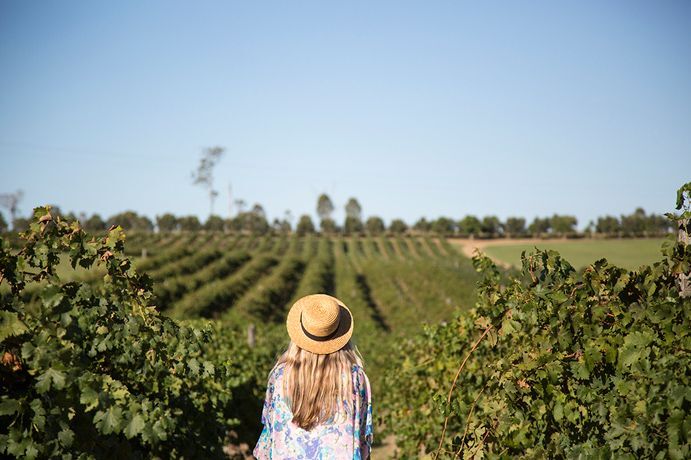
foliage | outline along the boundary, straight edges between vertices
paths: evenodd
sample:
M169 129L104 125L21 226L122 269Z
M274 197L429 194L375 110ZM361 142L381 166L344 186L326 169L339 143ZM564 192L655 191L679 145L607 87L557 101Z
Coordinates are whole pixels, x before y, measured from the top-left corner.
M211 361L203 353L214 339L211 329L181 325L160 315L151 304L151 281L148 276L137 273L122 255L124 234L120 227L113 228L102 238L87 237L76 221L70 224L52 216L49 208L36 208L24 248L17 253L10 251L0 238L0 280L12 292L2 297L0 336L3 356L0 371L0 452L10 456L31 458L61 456L65 458L114 457L221 457L228 428L240 422L235 402L255 379L226 347ZM56 271L62 258L67 258L72 268L104 267L107 274L99 286L61 280ZM42 286L38 303L23 302L22 291L37 283Z
M408 225L401 219L393 219L390 224L389 227L389 231L394 234L402 234L408 231Z
M383 221L380 217L376 216L370 216L367 220L365 224L366 229L368 234L373 235L379 235L385 232L385 226Z
M315 232L315 227L311 218L309 215L302 215L299 219L296 229L296 233L300 236L303 236L307 234L311 234Z
M322 194L318 197L317 206L317 213L319 217L322 221L331 217L331 214L334 210L334 206L330 198L327 194Z
M362 233L364 229L362 221L358 218L353 216L347 216L344 223L344 235L356 235Z
M405 456L416 456L421 449L446 457L603 458L688 458L691 453L691 373L691 299L680 297L676 279L691 270L691 247L671 241L664 246L662 261L630 272L599 259L580 275L555 251L540 251L523 257L522 272L506 281L487 257L474 257L475 268L485 277L478 283L478 301L473 311L458 315L449 323L426 328L424 333L404 342L399 349L400 366L387 376L385 385L399 390L385 400L389 428L397 434L397 444Z
M179 225L178 218L174 215L170 213L164 213L164 214L156 216L156 224L158 228L159 232L171 232L175 231L179 229Z
M358 201L354 198L350 198L346 204L345 209L346 217L357 219L359 222L362 218L362 208Z

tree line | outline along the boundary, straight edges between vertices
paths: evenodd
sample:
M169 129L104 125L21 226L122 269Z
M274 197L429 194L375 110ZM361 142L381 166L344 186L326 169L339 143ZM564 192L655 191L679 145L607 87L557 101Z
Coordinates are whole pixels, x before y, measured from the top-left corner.
M431 220L422 217L410 226L402 219L393 219L388 226L380 216L363 217L362 207L356 198L350 198L345 205L345 219L341 224L332 217L335 207L330 197L323 193L318 197L316 208L318 219L317 224L309 214L301 215L294 226L291 211L286 211L283 217L269 221L263 206L257 203L249 210L239 212L229 219L213 214L203 221L194 215L179 216L169 213L158 215L153 219L133 211L125 211L103 219L98 213L90 215L69 213L63 214L57 206L53 206L53 212L71 220L78 220L88 232L101 232L113 225L119 225L128 231L173 233L199 231L262 234L285 234L294 232L300 235L315 233L353 235L410 234L425 234L480 239L533 237L540 238L621 237L648 237L665 235L672 230L668 220L662 215L648 214L640 207L629 215L599 217L588 225L584 231L577 230L578 222L576 216L555 214L551 216L534 218L529 224L525 217L512 216L503 220L493 215L483 216L467 215L460 219L442 216ZM30 219L16 216L12 222L12 231L26 231ZM0 232L10 231L8 223L0 212Z

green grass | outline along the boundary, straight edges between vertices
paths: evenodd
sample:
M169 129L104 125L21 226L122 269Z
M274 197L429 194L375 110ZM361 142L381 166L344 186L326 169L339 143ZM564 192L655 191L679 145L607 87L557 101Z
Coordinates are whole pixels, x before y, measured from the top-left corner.
M583 240L561 241L548 241L537 243L538 249L552 249L557 251L576 268L582 268L601 258L607 258L610 263L629 269L633 269L645 264L650 264L661 259L660 247L664 239L624 239L620 240ZM518 245L492 246L484 248L485 253L492 258L505 262L515 266L520 266L520 257L522 251L530 252L534 250L535 245L523 244Z

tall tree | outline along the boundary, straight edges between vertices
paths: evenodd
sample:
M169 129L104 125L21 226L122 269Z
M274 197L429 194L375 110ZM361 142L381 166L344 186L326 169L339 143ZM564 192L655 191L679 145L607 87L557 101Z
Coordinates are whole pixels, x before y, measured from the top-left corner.
M383 221L381 217L376 216L372 216L367 219L365 226L369 234L373 235L377 235L382 234L385 230L385 226Z
M8 229L8 224L4 217L4 216L1 212L0 215L0 233L3 233L7 231Z
M525 218L519 217L508 217L505 224L505 230L507 237L512 238L524 235L526 230L526 222Z
M356 219L361 220L362 208L357 199L351 197L348 201L345 207L346 217L351 217Z
M310 234L315 232L315 227L311 218L309 215L305 214L300 217L296 229L296 233L301 236L306 234Z
M171 213L166 213L156 217L156 221L158 228L159 232L172 232L178 230L178 220L176 216Z
M482 232L482 222L476 216L472 215L466 215L463 219L458 222L459 233L463 236L468 237L474 237L478 235Z
M10 219L13 223L14 227L14 222L17 218L17 215L19 210L18 206L23 197L23 191L18 189L15 193L0 194L0 206L4 207L8 209L10 213ZM15 231L17 230L13 228Z
M318 198L317 205L317 213L321 221L322 220L329 219L334 209L333 204L329 196L325 194L321 194Z
M192 172L192 177L194 185L200 185L208 190L210 202L210 211L209 215L213 215L213 209L214 201L218 194L218 193L213 187L213 170L216 165L225 152L225 148L220 146L215 146L204 149L200 162L196 170Z
M393 219L389 226L389 231L392 233L397 234L401 234L405 233L408 229L408 225L401 219Z

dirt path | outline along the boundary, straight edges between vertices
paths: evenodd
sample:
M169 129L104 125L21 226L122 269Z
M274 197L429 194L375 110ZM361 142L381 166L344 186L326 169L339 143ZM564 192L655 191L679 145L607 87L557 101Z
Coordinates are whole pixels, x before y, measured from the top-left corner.
M520 245L536 245L544 242L545 240L537 238L507 239L491 239L487 240L458 238L447 238L448 242L459 249L467 257L472 258L476 248L484 252L484 248L495 246ZM507 268L512 266L506 262L492 258L499 265ZM561 240L552 240L556 242Z

